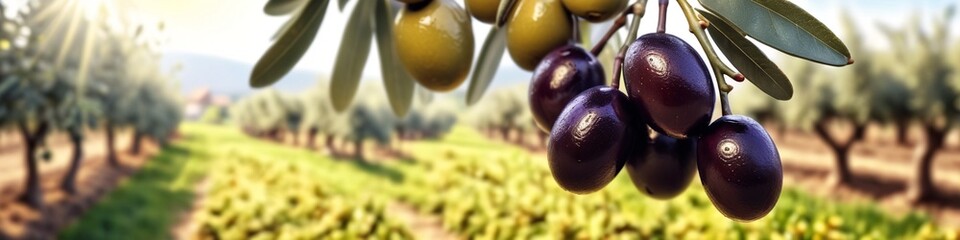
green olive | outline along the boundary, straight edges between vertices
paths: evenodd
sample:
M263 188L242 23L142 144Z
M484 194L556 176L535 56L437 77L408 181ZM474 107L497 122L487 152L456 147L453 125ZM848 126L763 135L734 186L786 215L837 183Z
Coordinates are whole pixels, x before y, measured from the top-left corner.
M551 51L569 43L572 38L572 19L559 0L518 0L507 24L507 47L512 58L517 65L525 70L532 71L539 63L542 58Z
M501 0L465 0L465 5L467 10L478 20L485 23L492 23L495 21Z
M572 13L591 22L600 22L608 20L626 9L627 5L627 0L562 0L563 5Z
M471 67L474 51L474 38L469 14L453 0L433 0L423 7L415 10L408 8L404 8L397 17L395 23L395 38L398 55L406 70L423 86L434 91L451 91L463 83Z

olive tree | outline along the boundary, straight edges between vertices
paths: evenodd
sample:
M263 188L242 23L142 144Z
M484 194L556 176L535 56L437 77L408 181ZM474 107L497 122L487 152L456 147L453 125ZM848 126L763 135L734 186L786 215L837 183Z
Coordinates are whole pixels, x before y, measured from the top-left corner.
M4 97L3 106L5 113L0 121L4 124L15 124L19 130L24 144L25 164L27 173L26 186L20 200L32 207L38 207L42 205L42 197L38 162L39 148L45 143L46 139L64 119L63 115L69 113L68 109L73 106L67 103L75 98L67 96L74 89L69 83L59 78L55 77L49 66L41 62L35 62L18 71L11 72L3 71L15 75L6 77L6 81L15 81L4 84L14 84Z
M333 151L334 132L333 123L337 116L333 109L328 97L324 96L327 92L326 88L318 84L318 85L308 90L299 96L303 106L303 118L300 127L306 130L306 147L312 149L316 149L316 138L318 134L323 134L326 136L324 144L329 151Z
M5 26L0 32L0 40L4 46L0 50L0 80L0 100L0 125L13 125L18 129L24 144L24 159L27 172L24 191L19 200L32 207L42 207L42 196L38 163L39 149L45 142L47 137L59 124L71 98L66 95L73 90L72 85L56 74L50 60L49 55L41 55L37 46L38 39L37 35L26 34L27 25L30 15L23 13L16 17L10 17L5 14L5 9L0 9L0 20ZM6 7L1 2L0 7Z
M76 74L75 68L72 70L65 70L57 74L64 83L66 88L71 88L75 90L66 92L65 98L66 102L61 107L58 114L61 118L57 125L57 129L64 131L67 135L71 143L73 152L70 158L70 162L66 173L60 183L59 188L65 192L71 194L76 192L76 178L84 157L84 146L85 130L95 128L102 113L99 102L95 101L90 98L89 93L99 91L98 84L84 84L77 87L77 80L73 78Z
M351 141L354 145L354 157L358 160L364 160L364 142L367 140L373 140L381 145L386 145L390 143L392 138L394 122L396 121L388 103L383 98L370 96L370 97L364 98L351 106L334 122L337 135L347 140Z
M472 109L475 120L475 124L487 129L487 131L498 132L505 141L510 141L510 135L511 131L515 131L520 132L523 124L529 124L522 119L524 112L529 112L527 105L526 86L517 86L515 87L496 89L490 93L490 99L480 103Z
M294 96L284 96L280 99L283 110L283 126L292 139L292 143L295 147L299 145L299 135L303 121L305 109L304 111L305 106L301 98Z
M875 64L871 59L861 36L851 22L845 20L845 41L854 55L861 56L856 64L846 68L832 68L820 67L805 61L790 60L783 65L794 86L794 98L786 102L775 103L760 107L782 108L780 113L787 126L812 131L827 145L833 155L836 166L830 181L836 184L845 184L851 180L851 172L849 164L850 151L855 144L862 140L871 116L876 109L868 107L877 95L869 88L872 80L876 77ZM770 116L776 116L776 110L770 111L762 110L754 114Z
M915 175L909 186L908 196L912 199L918 201L938 196L933 184L932 175L932 164L937 152L943 147L946 135L957 123L960 113L957 103L959 93L956 87L955 65L951 65L951 54L955 52L950 31L954 8L950 7L943 15L934 17L929 33L923 30L920 17L915 17L908 26L902 29L882 28L892 43L895 61L886 61L897 65L886 66L892 69L902 69L899 76L905 79L913 91L911 105L915 121L921 126L923 137L917 146L913 159Z
M265 89L257 92L234 105L231 116L234 116L237 123L249 134L258 137L278 141L282 140L281 132L286 121L286 115L281 94L276 89Z

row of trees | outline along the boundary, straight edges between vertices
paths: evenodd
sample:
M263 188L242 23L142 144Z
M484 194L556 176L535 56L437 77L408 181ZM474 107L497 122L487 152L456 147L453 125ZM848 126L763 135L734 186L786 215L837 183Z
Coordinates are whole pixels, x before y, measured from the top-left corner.
M381 95L373 95L360 99L342 113L335 112L327 94L326 83L322 81L319 85L298 94L285 94L273 89L262 90L237 102L231 109L230 118L242 128L249 135L282 142L287 134L294 145L301 145L310 149L317 149L316 139L321 135L325 135L325 147L330 151L335 151L334 140L339 139L353 144L355 157L363 160L363 146L366 141L372 140L382 146L390 145L394 140L412 140L424 138L437 138L450 131L457 120L456 107L448 104L452 101L433 101L426 97L419 98L406 116L396 117L391 110L388 101ZM378 88L368 86L365 90L369 93L379 91ZM305 138L305 144L300 143L301 138Z
M758 97L763 94L751 86L744 86L731 95L735 111L747 113L767 122L775 122L786 128L795 128L813 132L829 146L835 156L836 170L833 177L836 183L845 184L851 181L849 159L850 149L864 139L867 126L871 124L891 126L896 130L896 141L903 146L908 146L908 129L912 126L920 126L923 136L915 147L914 164L915 178L909 185L908 197L916 201L937 197L937 192L933 186L931 171L932 163L936 153L943 148L945 137L956 125L960 119L960 104L957 100L960 93L960 74L955 72L960 66L960 45L950 32L953 12L952 7L941 15L937 15L924 24L925 19L915 15L902 29L879 24L880 29L886 36L891 46L883 50L871 49L849 15L843 15L845 41L858 62L847 68L818 67L804 62L791 62L784 65L795 87L795 98L785 103Z
M120 166L116 152L116 132L120 129L131 129L135 132L131 152L139 154L142 139L149 138L161 143L167 142L181 119L181 107L169 74L163 73L160 68L160 57L155 50L156 42L144 36L144 27L117 26L108 24L104 18L76 18L71 21L58 21L57 15L83 14L76 7L61 0L31 0L14 15L7 14L8 3L0 3L0 60L0 129L16 128L23 140L25 165L27 173L23 195L19 199L30 207L42 207L42 195L38 162L39 158L49 158L49 153L42 149L51 134L62 133L67 135L73 148L70 166L60 185L61 189L68 193L76 192L75 180L84 156L84 135L91 130L103 130L106 135L107 161L113 166Z
M505 141L529 147L541 148L545 148L547 133L540 131L533 118L532 114L529 110L527 85L518 85L513 87L503 88L493 90L484 101L479 102L476 106L472 107L469 113L470 124L486 134L490 137L498 136ZM526 137L534 133L537 137L535 145L530 145Z

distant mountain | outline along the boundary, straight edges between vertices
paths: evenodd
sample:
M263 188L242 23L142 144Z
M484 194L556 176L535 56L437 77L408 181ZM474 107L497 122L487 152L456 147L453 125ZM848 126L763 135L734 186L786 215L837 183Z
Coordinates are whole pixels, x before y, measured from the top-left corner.
M180 52L165 53L162 64L164 68L168 69L176 64L182 64L182 69L179 75L181 82L181 93L186 94L198 88L209 88L214 94L238 97L248 94L254 91L248 84L248 80L253 67L252 64L215 56ZM272 87L282 91L296 92L314 86L321 77L322 73L306 70L294 69L280 81ZM527 83L532 74L513 66L499 68L499 70L490 89ZM448 95L464 96L468 83ZM511 61L508 56L502 61Z
M195 89L202 88L209 88L213 93L237 97L255 91L248 85L249 77L254 65L220 57L189 53L175 52L165 54L162 63L164 68L168 69L176 64L182 64L182 69L179 75L181 82L181 91L185 94ZM321 75L316 72L294 69L281 80L272 87L285 91L298 91L313 86Z

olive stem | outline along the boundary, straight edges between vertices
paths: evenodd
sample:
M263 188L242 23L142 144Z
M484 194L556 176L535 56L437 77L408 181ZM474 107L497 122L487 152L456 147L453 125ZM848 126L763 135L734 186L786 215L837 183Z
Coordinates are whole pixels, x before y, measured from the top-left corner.
M666 23L667 9L669 1L667 0L660 0L659 3L659 17L658 22L657 33L664 33L666 28Z
M579 17L573 16L572 17L573 35L574 39L573 39L576 44L583 44L583 38L580 27L580 22Z
M611 87L615 89L619 89L619 85L621 78L622 65L627 51L636 39L638 33L641 20L645 13L647 0L638 0L630 9L634 15L633 19L630 26L629 31L624 44L620 49L614 60L613 73L613 77L611 83Z
M591 50L591 55L598 56L602 51L609 40L609 39L613 37L616 32L625 25L627 15L631 13L628 9L621 14L613 23L613 24L608 30L605 34L594 46Z
M721 106L721 112L722 116L732 115L732 111L729 103L728 96L729 92L720 92Z
M690 30L698 40L706 55L711 65L716 79L715 80L720 91L720 98L722 110L724 115L729 115L730 111L729 102L726 94L732 91L733 87L727 84L723 77L725 75L735 79L742 79L743 75L735 72L723 63L719 58L706 35L703 29L704 24L700 23L706 21L699 18L689 3L685 0L677 0L687 20Z

